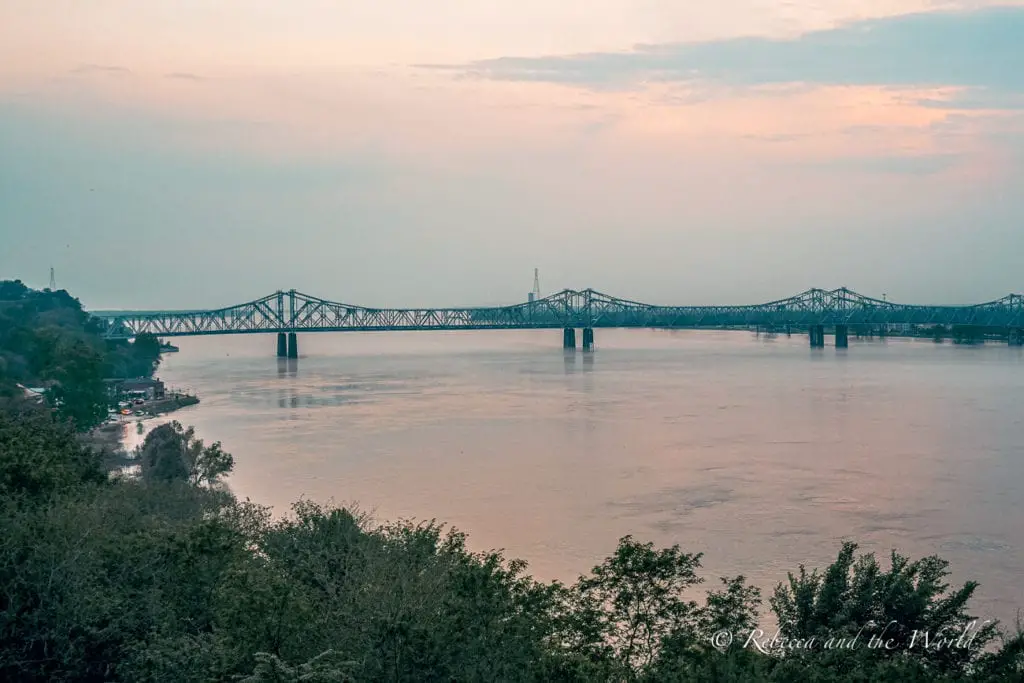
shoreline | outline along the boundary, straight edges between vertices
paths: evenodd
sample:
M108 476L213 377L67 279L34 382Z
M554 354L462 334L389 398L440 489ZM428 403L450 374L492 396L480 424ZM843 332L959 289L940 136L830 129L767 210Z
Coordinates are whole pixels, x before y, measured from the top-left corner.
M114 421L105 422L82 436L82 441L102 454L103 467L111 473L138 466L135 451L141 444L143 436L154 427L168 420L166 416L177 411L200 403L200 399L195 395L175 394L162 399L149 401L138 407L146 411L146 415L116 415Z

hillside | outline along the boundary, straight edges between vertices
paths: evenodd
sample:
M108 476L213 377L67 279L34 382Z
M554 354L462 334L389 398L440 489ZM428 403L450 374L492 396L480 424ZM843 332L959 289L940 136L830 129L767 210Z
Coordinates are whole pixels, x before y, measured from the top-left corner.
M0 397L14 398L24 393L17 385L45 388L47 399L63 417L72 420L79 431L86 431L99 424L107 414L108 400L104 378L151 376L160 362L159 340L148 335L133 341L109 341L102 338L100 323L83 310L81 303L65 291L35 291L17 280L0 281Z

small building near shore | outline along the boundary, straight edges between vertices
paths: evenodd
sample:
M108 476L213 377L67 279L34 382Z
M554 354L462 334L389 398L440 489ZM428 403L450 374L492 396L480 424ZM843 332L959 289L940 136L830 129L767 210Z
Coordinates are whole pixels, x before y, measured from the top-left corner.
M165 395L165 388L164 384L161 380L153 378L134 378L136 379L116 380L110 382L111 388L113 393L119 396L130 398L141 398L147 400L162 399Z

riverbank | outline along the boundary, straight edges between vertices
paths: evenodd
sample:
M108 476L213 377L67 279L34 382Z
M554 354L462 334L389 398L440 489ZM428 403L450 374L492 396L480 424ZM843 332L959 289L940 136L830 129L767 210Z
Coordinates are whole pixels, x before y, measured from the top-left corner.
M137 434L147 431L143 423L157 417L163 416L183 408L199 404L200 400L196 395L174 393L163 398L148 401L136 407L143 415L120 415L92 430L81 437L82 442L103 454L103 465L109 471L117 470L135 464L135 448L138 444Z
M81 442L85 445L102 454L102 465L106 471L114 471L130 465L134 463L134 455L131 450L125 447L125 437L129 429L141 420L137 418L133 420L120 416L116 421L103 424L80 437Z

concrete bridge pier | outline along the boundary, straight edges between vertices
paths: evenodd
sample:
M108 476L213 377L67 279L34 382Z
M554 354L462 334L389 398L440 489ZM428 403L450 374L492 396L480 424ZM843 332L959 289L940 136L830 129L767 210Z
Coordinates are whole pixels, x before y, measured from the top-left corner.
M812 325L809 329L809 334L810 346L813 348L824 348L824 325Z
M591 328L584 328L582 332L582 342L583 350L586 351L592 350L594 345L594 330Z
M1024 346L1024 329L1020 328L1015 329L1011 329L1008 338L1009 344L1013 346Z
M837 324L835 327L835 344L836 348L848 348L848 326L844 324Z
M285 333L279 332L277 335L277 358L283 358L287 357L287 338Z
M298 353L297 334L294 332L289 332L287 336L287 357L291 359L298 359Z
M563 349L576 349L576 330L573 328L565 328L563 331Z

